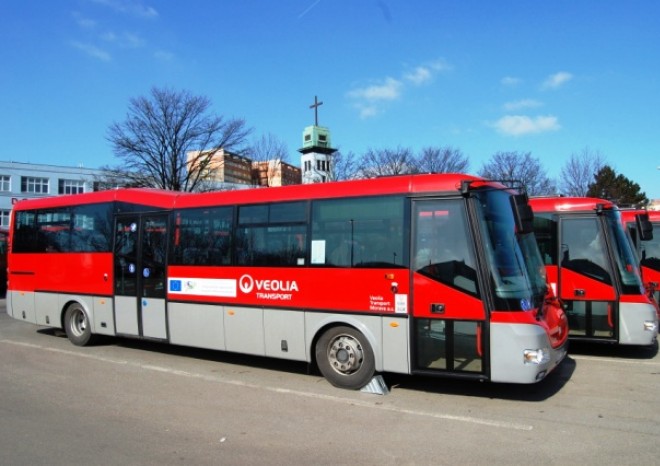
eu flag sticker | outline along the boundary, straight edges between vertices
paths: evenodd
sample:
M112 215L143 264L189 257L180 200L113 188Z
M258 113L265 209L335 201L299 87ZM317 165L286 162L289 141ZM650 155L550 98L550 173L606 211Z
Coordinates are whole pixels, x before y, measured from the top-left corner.
M173 292L181 292L182 290L182 281L180 280L170 280L169 285L170 291Z

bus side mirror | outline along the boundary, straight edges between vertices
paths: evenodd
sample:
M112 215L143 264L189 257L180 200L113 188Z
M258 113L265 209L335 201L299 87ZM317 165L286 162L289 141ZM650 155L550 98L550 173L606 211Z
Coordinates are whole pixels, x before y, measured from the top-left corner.
M636 219L637 229L639 233L639 237L641 241L647 241L653 239L653 226L649 219L648 213L640 213L635 216Z
M521 234L532 233L533 231L533 223L534 215L531 207L527 201L527 196L523 194L517 194L510 197L514 220L517 232Z

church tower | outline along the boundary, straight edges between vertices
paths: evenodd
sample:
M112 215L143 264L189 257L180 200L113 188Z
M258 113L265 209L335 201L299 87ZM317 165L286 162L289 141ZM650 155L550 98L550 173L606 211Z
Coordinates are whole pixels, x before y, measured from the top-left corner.
M304 129L303 134L303 146L299 151L301 154L302 184L326 182L331 180L332 168L332 154L338 150L331 147L330 129L318 125L318 107L324 103L319 101L315 95L315 103L309 106L315 110L315 122L314 126L309 126Z

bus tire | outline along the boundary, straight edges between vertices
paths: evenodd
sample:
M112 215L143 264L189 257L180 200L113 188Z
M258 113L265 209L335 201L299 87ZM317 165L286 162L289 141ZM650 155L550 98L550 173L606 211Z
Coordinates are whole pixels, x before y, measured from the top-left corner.
M64 329L69 340L76 346L84 346L89 345L94 341L94 336L91 331L91 327L90 320L82 305L80 303L74 302L67 307L64 317Z
M329 329L323 333L317 342L315 350L316 362L321 373L334 387L356 390L365 386L375 374L375 360L372 348L365 336L354 328L346 326L337 326Z

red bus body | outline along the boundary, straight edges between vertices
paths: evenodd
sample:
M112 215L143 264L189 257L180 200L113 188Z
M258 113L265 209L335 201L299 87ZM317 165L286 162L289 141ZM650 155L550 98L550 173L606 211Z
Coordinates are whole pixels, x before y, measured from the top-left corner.
M316 363L332 385L353 389L363 387L375 372L457 376L500 382L532 383L544 378L566 355L567 321L559 305L538 292L546 278L527 270L539 252L532 235L516 235L511 201L516 194L504 186L467 175L415 175L367 180L195 194L129 189L18 202L12 213L12 248L9 255L8 313L15 318L41 325L64 328L73 343L83 345L95 334L151 339L170 343ZM439 245L453 235L461 247L439 253ZM497 247L514 248L502 255L509 264L498 264ZM517 262L509 261L513 251L520 256ZM461 257L442 256L462 251Z
M634 210L621 210L622 219L631 236L632 241L639 259L641 268L642 275L647 292L654 297L657 306L660 302L660 211ZM638 230L637 215L647 215L650 222L653 228L653 237L648 240L641 239Z
M7 275L7 263L8 241L8 233L5 231L0 231L0 296L4 297L6 293Z
M611 202L597 198L565 197L532 198L530 202L535 216L534 225L538 243L546 265L549 283L564 304L569 323L569 339L594 341L627 345L651 345L655 343L658 331L658 317L654 305L645 292L642 284L641 273L627 234L622 226L620 210Z

